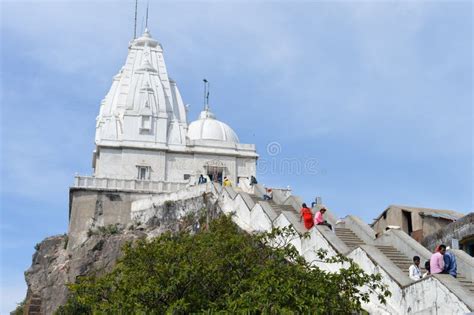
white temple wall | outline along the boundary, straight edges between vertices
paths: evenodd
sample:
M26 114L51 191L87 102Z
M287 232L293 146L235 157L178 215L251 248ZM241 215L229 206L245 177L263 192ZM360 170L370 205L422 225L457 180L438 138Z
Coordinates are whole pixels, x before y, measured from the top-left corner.
M174 153L167 153L167 180L183 180L184 174L188 174L196 178L201 174L206 174L206 164L213 163L221 164L223 167L223 176L229 177L232 182L235 183L237 176L236 162L237 158L232 156L204 154L192 153L188 154Z
M167 123L166 119L160 119L154 116L150 117L150 130L142 130L142 115L131 116L133 115L128 115L124 117L124 130L127 132L123 135L123 139L131 141L156 143L154 142L162 143L166 143L167 137Z
M177 153L166 153L166 180L171 181L183 181L185 174L193 175L196 171L196 166L194 161L193 154Z
M101 148L98 160L97 160L95 176L100 177L136 179L138 174L137 166L149 166L151 171L150 174L150 180L158 181L165 179L165 151L119 148Z
M121 149L109 148L101 148L99 152L97 152L95 164L95 170L94 175L97 177L116 177L117 172L116 167L122 164L122 154Z
M102 177L131 179L136 179L138 175L137 166L145 166L150 167L150 180L157 181L165 180L173 182L185 180L184 176L187 174L191 176L191 180L196 180L199 174L206 174L206 169L205 165L209 163L215 163L223 165L223 176L228 176L235 186L239 177L247 179L251 174L255 176L256 168L255 159L247 158L239 158L234 156L191 153L177 153L158 150L153 150L126 148L119 148L101 147L96 162L95 177Z
M237 158L236 164L237 170L237 176L241 179L248 179L251 175L256 176L256 159L252 158Z

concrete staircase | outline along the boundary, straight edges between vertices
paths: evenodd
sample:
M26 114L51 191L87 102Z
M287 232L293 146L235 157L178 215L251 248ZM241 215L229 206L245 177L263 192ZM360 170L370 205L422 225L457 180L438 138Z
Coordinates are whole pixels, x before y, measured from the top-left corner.
M399 268L404 274L409 275L409 268L412 264L412 257L409 257L398 250L395 247L387 245L374 245L379 251ZM367 244L357 236L352 230L348 228L343 224L338 224L335 229L335 233L338 238L343 241L346 245L351 251L357 247L361 245ZM474 283L465 277L460 274L458 274L457 280L462 287L468 292L474 295ZM420 270L425 274L424 261L420 268Z
M335 233L337 237L343 241L350 250L352 250L357 247L361 245L365 244L353 231L348 228L342 226L344 225L336 225L335 229Z
M404 274L409 275L409 267L413 264L412 257L409 257L398 250L395 247L386 245L374 245L379 251L399 268ZM349 228L347 228L344 223L335 225L335 234L351 251L361 245L368 245ZM268 203L278 215L282 213L282 211L292 211L298 213L298 212L293 206L277 204L274 200L267 200ZM461 275L458 275L457 279L464 288L474 294L474 283L467 279ZM249 195L256 204L264 199L253 194ZM419 266L422 273L427 272L423 264Z
M413 264L412 257L409 257L398 250L395 247L387 245L377 245L373 244L381 253L398 267L404 274L409 275L409 267ZM337 224L335 227L335 233L338 238L345 243L348 248L352 251L359 246L367 244L359 237L349 228L342 224ZM457 280L462 287L468 292L474 296L474 283L465 277L460 274L458 274ZM425 274L424 262L420 267L421 272Z
M412 264L412 260L408 257L396 249L395 247L382 245L375 245L376 248L380 250L383 254L385 256L397 266L401 270L408 275L410 265ZM343 225L336 225L335 233L347 246L351 250L352 250L361 245L367 244L362 240L351 230Z
M248 194L249 196L253 201L256 204L262 201L266 201L278 215L282 213L284 211L290 211L298 213L297 212L297 211L293 206L289 205L284 205L278 204L273 200L265 200L254 194Z
M257 202L263 201L263 198L261 198L254 194L248 194L251 199L252 199L254 203L259 203Z
M338 254L347 255L368 272L380 272L383 280L390 288L392 295L388 300L387 305L382 305L372 299L364 305L368 311L377 314L404 314L411 312L426 313L427 310L435 310L440 313L448 314L462 314L474 310L474 304L470 297L474 291L473 283L460 275L458 279L445 275L437 275L417 281L410 280L408 276L408 268L412 263L412 255L419 255L423 262L430 257L430 253L406 235L395 231L388 231L384 237L375 239L375 234L366 224L356 217L348 216L336 224L335 216L328 211L325 218L335 227L335 234L326 227L319 227L313 228L308 231L298 219L301 199L294 196L284 196L274 195L274 199L263 202L263 187L253 187L252 191L237 191L228 187L222 190L220 205L224 213L232 214L234 221L246 231L269 231L273 227L284 227L292 225L300 232L309 231L309 238L301 238L297 237L291 241L303 257L324 270L332 272L339 267L321 262L317 262L314 252L322 248L331 256ZM439 304L439 300L445 301Z
M379 245L374 246L377 248L388 258L399 268L405 273L408 275L409 273L409 267L413 264L412 259L408 258L407 256L403 254L395 248L391 246Z
M457 279L460 283L466 290L470 291L470 293L474 295L474 282L473 282L469 280L465 278L467 277L462 276L462 274L458 274L457 277Z
M272 200L267 200L267 201L269 204L278 215L284 211L290 211L298 213L297 212L295 208L290 205L281 205L276 203Z

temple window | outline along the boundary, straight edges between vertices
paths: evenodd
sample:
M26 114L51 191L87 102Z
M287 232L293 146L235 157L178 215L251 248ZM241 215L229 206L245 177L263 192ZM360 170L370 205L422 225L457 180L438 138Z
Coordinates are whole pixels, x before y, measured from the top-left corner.
M147 131L151 130L151 116L142 116L141 127L140 129L142 130L146 130Z
M137 179L142 180L150 180L151 168L150 166L137 166Z

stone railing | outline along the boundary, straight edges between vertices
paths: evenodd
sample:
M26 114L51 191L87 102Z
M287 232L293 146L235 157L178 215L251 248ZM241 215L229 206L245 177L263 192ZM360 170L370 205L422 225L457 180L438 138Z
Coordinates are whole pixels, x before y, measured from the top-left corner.
M185 189L174 191L167 193L156 195L151 195L147 198L138 199L132 202L131 207L132 219L135 213L142 211L149 210L162 205L168 202L173 201L173 202L177 201L190 199L195 198L201 196L205 193L211 193L217 196L220 192L218 187L212 182L208 182L203 184L197 185L189 186Z
M145 191L168 192L172 192L184 188L188 185L188 182L151 181L151 180L126 179L108 178L102 177L84 176L75 175L75 178L73 187L76 188L105 189L112 189L134 191Z

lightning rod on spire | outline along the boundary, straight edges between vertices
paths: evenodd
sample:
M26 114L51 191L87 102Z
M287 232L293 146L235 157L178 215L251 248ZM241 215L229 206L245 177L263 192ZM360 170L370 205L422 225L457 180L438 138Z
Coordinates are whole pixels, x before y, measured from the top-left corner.
M204 78L203 80L204 84L204 110L206 110L206 112L209 108L209 84L208 80Z
M138 4L138 0L135 0L135 9L134 24L134 39L136 39L137 22L137 12Z
M147 30L148 28L148 18L149 6L149 2L147 2L146 13L145 29Z

